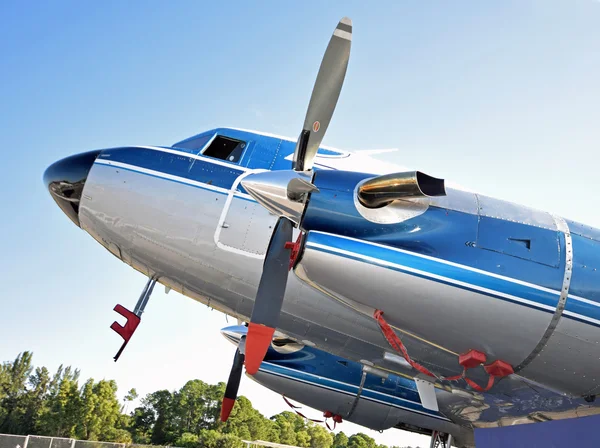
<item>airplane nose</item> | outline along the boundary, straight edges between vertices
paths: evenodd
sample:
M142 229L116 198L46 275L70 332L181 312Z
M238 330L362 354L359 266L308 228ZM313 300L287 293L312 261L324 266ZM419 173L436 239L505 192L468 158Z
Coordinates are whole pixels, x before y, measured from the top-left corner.
M55 162L46 169L43 176L43 180L54 200L64 213L79 227L80 225L78 214L80 201L85 182L92 166L97 157L102 151L96 150L70 156Z

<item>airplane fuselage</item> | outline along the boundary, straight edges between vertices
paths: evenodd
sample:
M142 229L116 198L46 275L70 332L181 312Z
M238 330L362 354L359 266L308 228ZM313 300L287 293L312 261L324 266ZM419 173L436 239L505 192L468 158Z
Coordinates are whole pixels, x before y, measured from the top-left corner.
M483 402L448 403L444 411L456 424L487 426L506 417L522 418L532 412L532 397L519 401L519 393L534 383L556 392L561 399L538 402L536 410L567 413L579 408L594 409L579 397L593 397L599 389L600 329L600 231L545 213L459 189L447 188L447 197L399 202L384 209L365 209L353 199L356 184L376 174L398 171L397 167L359 155L321 148L315 162L317 194L313 194L303 217L307 232L294 274L290 274L278 330L299 341L355 361L365 360L409 377L415 374L409 366L390 362L385 353L392 352L371 314L378 308L399 332L412 356L444 376L460 374L457 355L470 349L482 350L490 360L501 359L514 367L516 373L501 380L490 392L510 396L511 410ZM176 291L242 320L250 316L270 235L277 219L244 190L241 180L254 173L290 169L294 142L280 137L231 129L216 129L168 147L111 148L100 152L87 176L78 208L78 225L123 262ZM203 154L215 141L215 135L238 143L230 160ZM473 371L473 378L483 381L484 373Z

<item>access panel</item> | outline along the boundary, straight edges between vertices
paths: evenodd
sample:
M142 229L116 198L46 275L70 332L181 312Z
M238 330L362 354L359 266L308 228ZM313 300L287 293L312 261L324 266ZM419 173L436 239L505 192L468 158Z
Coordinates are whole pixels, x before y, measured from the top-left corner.
M484 216L480 216L479 221L476 247L539 263L553 267L558 267L560 263L560 250L559 231L546 229L525 224Z

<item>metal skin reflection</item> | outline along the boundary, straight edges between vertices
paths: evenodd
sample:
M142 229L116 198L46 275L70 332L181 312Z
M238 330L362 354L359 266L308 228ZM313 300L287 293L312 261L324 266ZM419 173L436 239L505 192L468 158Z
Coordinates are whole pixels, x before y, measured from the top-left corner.
M447 196L426 199L417 213L401 214L402 205L394 204L396 219L381 222L365 217L356 205L353 186L373 176L404 169L357 154L324 148L314 161L314 182L320 192L312 194L300 216L307 229L298 263L288 279L278 330L297 341L307 341L322 350L355 362L366 360L379 367L411 378L416 372L409 367L388 360L392 351L369 313L380 306L400 333L412 357L443 375L460 373L456 351L481 345L489 354L500 353L518 366L535 350L554 316L563 287L567 234L573 247L572 274L568 296L557 326L541 351L521 371L498 382L491 391L479 395L463 383L441 385L454 391L452 405L440 404L440 411L456 424L472 428L509 424L540 412L559 418L597 413L596 403L584 401L594 395L600 300L596 279L600 231L541 212L446 186ZM249 131L219 128L203 134L219 134L248 142L238 165L202 156L202 148L157 147L117 148L100 151L87 175L77 214L80 227L126 264L174 290L245 321L249 319L270 234L277 218L249 195L242 182L268 170L289 170L294 144L291 140ZM484 372L472 371L473 380L485 384ZM530 250L508 238L532 240ZM357 172L347 171L352 161ZM345 171L334 170L339 163ZM293 239L301 232L295 228Z

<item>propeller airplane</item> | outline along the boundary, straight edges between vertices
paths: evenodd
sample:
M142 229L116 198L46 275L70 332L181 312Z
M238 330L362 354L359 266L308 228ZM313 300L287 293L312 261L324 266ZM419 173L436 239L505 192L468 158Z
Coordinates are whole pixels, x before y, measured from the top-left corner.
M419 171L408 170L370 157L370 152L348 152L321 145L334 112L348 67L352 35L352 20L343 17L335 29L321 63L300 135L296 140L267 133L230 128L211 129L169 146L114 147L74 155L53 163L44 173L44 181L57 205L77 225L120 260L150 278L133 312L118 304L115 308L128 322L111 326L124 340L116 361L135 331L156 282L248 323L223 332L238 347L221 410L225 421L234 404L243 368L259 383L317 409L378 429L398 427L432 435L432 443L472 447L474 429L600 414L595 398L600 389L600 230L544 212L474 193ZM284 346L296 350L282 355Z

